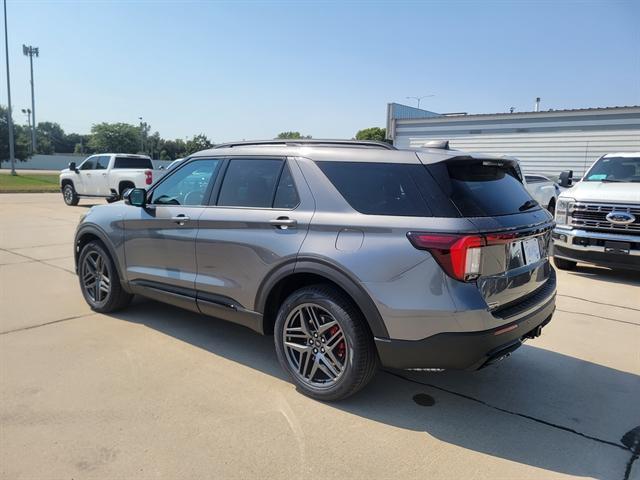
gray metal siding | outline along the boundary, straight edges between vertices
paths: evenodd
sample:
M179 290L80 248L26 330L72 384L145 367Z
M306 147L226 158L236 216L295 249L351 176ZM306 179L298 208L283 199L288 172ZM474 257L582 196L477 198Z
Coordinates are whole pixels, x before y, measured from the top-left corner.
M611 114L598 114L573 117L556 115L552 112L541 112L537 118L520 118L482 119L472 120L461 116L459 121L449 119L445 123L436 119L420 122L395 120L394 144L399 148L420 147L427 141L435 139L449 139L452 148L480 153L515 156L521 160L525 172L556 176L563 170L572 169L576 176L581 176L590 164L604 154L620 151L640 151L640 109L623 115L613 109Z

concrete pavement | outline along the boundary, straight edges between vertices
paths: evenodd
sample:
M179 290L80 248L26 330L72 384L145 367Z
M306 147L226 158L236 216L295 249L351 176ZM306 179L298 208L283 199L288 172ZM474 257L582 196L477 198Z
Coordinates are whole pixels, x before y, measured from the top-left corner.
M72 240L76 222L89 203L67 208L59 194L0 194L0 366L0 479L63 478L419 478L557 478L640 479L640 461L631 467L632 452L620 442L623 435L640 424L640 281L637 276L587 267L571 272L559 272L558 312L541 337L527 344L506 361L475 373L406 374L380 372L369 387L351 399L337 404L321 404L298 394L281 371L274 354L272 337L260 337L247 329L146 300L136 300L128 310L112 315L94 314L83 301L73 269ZM422 393L432 406L420 406L413 399Z

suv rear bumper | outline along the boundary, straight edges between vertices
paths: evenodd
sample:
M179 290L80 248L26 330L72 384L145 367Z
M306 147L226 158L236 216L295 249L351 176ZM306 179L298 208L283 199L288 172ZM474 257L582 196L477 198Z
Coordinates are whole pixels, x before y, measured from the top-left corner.
M477 370L506 356L519 347L526 339L538 336L544 326L550 322L555 309L555 294L534 311L515 321L489 330L479 331L442 333L420 340L412 340L374 339L382 365L387 368L398 369L442 369Z
M580 229L573 229L555 228L552 234L552 254L556 257L568 260L593 264L614 268L640 270L640 239L637 235L633 235L588 231ZM610 241L628 243L630 248L628 253L617 253L609 251L605 248L605 241Z

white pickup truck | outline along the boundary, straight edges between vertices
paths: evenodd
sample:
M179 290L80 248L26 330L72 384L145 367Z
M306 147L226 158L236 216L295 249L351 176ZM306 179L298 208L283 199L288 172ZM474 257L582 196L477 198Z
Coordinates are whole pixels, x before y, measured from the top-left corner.
M555 214L555 208L560 189L557 183L542 175L536 174L525 174L523 182L526 188L534 199L544 208L546 208L551 214Z
M105 198L109 202L115 201L121 198L123 193L130 188L147 188L154 182L154 172L151 158L143 155L105 153L93 155L87 158L77 167L74 161L69 164L69 168L62 170L60 174L60 186L66 205L77 205L80 197L96 197Z
M640 152L607 154L593 164L578 183L571 188L562 192L558 199L556 210L556 227L552 233L554 262L559 269L567 270L574 269L578 261L618 269L628 269L640 271ZM561 186L569 186L571 182L571 172L562 172L561 177Z

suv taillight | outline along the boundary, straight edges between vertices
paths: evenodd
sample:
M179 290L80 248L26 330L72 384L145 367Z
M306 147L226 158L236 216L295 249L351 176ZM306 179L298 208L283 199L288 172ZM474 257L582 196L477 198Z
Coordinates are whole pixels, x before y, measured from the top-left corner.
M151 185L152 183L153 178L152 175L152 171L150 170L146 170L145 173L145 181L146 185Z
M446 273L457 280L468 281L475 279L480 275L481 253L481 247L487 244L486 240L483 236L475 235L433 234L431 233L411 232L406 235L415 248L429 251Z

